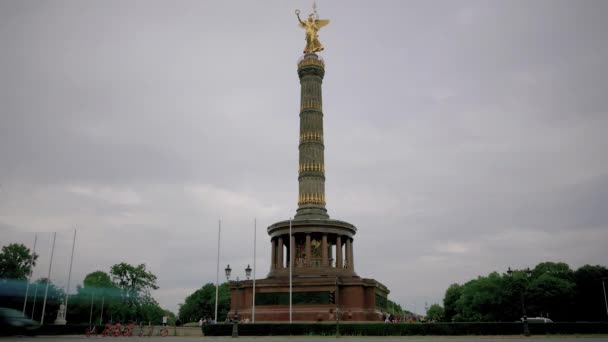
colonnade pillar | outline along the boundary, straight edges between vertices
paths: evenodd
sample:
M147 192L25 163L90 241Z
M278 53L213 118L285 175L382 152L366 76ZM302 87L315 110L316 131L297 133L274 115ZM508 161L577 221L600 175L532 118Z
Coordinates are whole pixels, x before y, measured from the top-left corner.
M321 246L322 250L322 265L325 267L329 266L328 265L328 251L327 238L327 234L323 234L322 237L322 242Z
M338 269L346 268L354 270L353 238L345 235L330 234L324 233L321 238L321 267L334 267ZM271 239L271 270L288 268L291 265L296 266L295 259L296 261L296 236L282 235ZM303 237L304 247L303 255L299 255L303 260L301 264L296 264L300 267L313 267L312 258L312 233L306 233ZM332 244L335 243L336 248L335 255L333 254ZM335 258L335 264L330 262L330 258ZM327 240L331 238L331 242Z
M348 268L352 269L352 247L351 240L352 239L348 238L346 240L346 246L345 248L346 252L345 263L345 267Z
M276 249L276 243L275 239L271 239L271 269L273 269L277 268L277 264Z
M342 236L338 235L336 237L336 268L342 268L343 266L343 259L342 250L341 237Z
M305 266L307 267L311 266L311 256L312 258L311 251L311 237L310 233L306 233L305 247L305 251L306 257Z
M282 269L280 268L284 268L283 261L283 239L280 235L278 238L278 244L277 263L277 268Z
M289 249L289 265L294 268L296 266L294 262L295 258L296 250L295 235L292 235L290 238Z

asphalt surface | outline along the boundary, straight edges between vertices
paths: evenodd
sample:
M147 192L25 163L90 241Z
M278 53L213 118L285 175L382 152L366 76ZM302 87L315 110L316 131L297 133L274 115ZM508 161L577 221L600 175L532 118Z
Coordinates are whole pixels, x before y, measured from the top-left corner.
M539 341L572 342L590 341L591 342L608 342L608 336L602 336L584 335L572 337L555 337L541 335L532 337L514 336L505 337L501 336L439 336L417 337L340 337L339 340L358 341L372 342L379 341L385 341L406 340L409 342L430 342L439 341L462 342L466 341L487 342ZM1 337L0 341L5 342L49 342L68 341L72 342L77 341L119 341L124 342L128 341L139 342L185 342L194 340L215 341L227 341L231 337L125 337L111 338L95 337L87 338L83 336L38 336L34 337ZM258 341L272 340L276 341L287 340L310 340L322 342L336 341L336 337L284 336L277 336L273 337L240 337L239 341L245 342L250 341Z

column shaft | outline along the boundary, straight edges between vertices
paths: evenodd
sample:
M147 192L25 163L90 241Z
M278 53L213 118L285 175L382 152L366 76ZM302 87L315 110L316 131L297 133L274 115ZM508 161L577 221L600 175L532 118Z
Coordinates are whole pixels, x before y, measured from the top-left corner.
M295 235L292 235L290 241L290 252L289 256L290 260L290 266L291 264L294 269L296 266L296 264L294 263L296 252L296 246L295 239Z
M271 239L271 269L275 269L277 266L276 247L276 243L275 239Z
M322 251L322 262L323 266L328 266L328 253L327 238L327 234L323 234L322 237L322 243L321 247Z
M345 267L348 268L352 268L352 258L351 260L352 250L351 240L350 238L346 238L346 248Z
M343 262L341 237L342 236L338 235L336 237L336 268L342 268L343 266Z
M278 239L278 244L277 263L277 268L282 269L280 268L284 268L283 259L283 240L282 236L279 236Z
M298 65L298 73L301 85L300 128L299 161L298 177L299 187L298 207L296 217L323 218L328 218L325 195L325 179L323 129L322 94L322 82L324 75L324 63L316 54L307 54Z
M306 236L305 246L306 262L305 267L310 267L311 265L311 256L312 258L311 251L311 237L310 233L307 233Z
M350 267L353 271L354 269L354 254L353 245L354 241L351 237L349 240L350 248L350 252L349 259Z

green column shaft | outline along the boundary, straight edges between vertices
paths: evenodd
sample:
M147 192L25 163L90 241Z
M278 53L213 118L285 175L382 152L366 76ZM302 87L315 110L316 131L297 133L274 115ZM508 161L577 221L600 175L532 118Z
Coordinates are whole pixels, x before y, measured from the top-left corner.
M322 82L324 75L324 64L316 54L308 54L298 63L298 71L301 87L300 127L299 162L299 185L298 208L295 219L320 218L329 218L326 208L325 189L325 174L323 130L322 93Z

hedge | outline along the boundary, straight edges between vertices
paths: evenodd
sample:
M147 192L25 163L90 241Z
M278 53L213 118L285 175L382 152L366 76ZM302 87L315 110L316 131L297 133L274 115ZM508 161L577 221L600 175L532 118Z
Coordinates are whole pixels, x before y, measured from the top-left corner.
M521 335L523 331L522 323L414 323L410 324L370 323L341 323L339 327L341 335L358 336L395 336L418 335ZM262 324L239 324L239 335L248 336L315 335L336 335L336 325L325 323L307 323L282 324L264 323ZM602 322L579 323L569 322L562 322L558 323L545 323L529 324L531 335L560 334L608 334L608 323ZM87 325L45 325L35 330L26 332L27 335L84 335ZM216 325L204 325L202 329L204 336L230 336L232 332L232 324L218 324ZM23 332L9 332L4 326L0 331L0 335L12 334L16 333L23 334Z
M340 335L359 336L395 336L418 335L521 335L523 331L522 323L437 323L415 324L365 323L345 323L339 325ZM300 323L290 324L268 324L239 324L239 335L248 336L297 335L336 335L336 324L318 323L304 324ZM608 334L608 323L563 323L529 324L530 332L534 335L557 334ZM232 332L232 324L218 324L216 325L204 325L202 331L205 336L230 336Z

